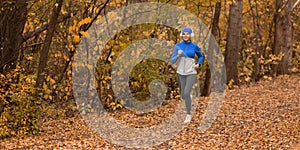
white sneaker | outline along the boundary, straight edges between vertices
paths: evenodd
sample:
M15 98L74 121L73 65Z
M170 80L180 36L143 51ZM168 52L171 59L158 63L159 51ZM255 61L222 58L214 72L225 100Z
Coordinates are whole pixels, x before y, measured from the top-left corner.
M184 123L185 124L190 122L192 118L192 116L191 115L187 115L185 120Z

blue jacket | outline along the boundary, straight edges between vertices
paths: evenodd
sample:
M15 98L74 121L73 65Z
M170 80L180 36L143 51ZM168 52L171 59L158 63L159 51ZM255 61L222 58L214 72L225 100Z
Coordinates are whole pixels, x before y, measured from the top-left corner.
M199 47L191 41L189 42L183 41L181 42L176 44L174 48L171 60L172 63L174 63L178 60L179 62L177 69L177 73L181 74L182 75L197 74L197 72L194 67L195 63L196 65L194 58L196 53L197 57L198 55L198 60L197 64L202 64L204 57ZM183 51L181 56L178 58L178 51L181 50Z

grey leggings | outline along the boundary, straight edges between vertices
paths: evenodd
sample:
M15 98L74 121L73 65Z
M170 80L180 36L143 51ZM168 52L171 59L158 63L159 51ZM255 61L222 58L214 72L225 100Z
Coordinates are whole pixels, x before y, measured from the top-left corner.
M196 80L197 76L196 74L186 75L182 75L178 74L180 90L181 98L185 100L187 114L190 114L191 108L191 99L190 95L192 87Z

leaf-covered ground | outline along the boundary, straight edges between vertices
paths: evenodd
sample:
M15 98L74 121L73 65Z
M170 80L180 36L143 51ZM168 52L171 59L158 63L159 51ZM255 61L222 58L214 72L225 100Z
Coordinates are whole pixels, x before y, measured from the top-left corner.
M254 149L300 149L300 75L295 75L278 77L273 81L266 80L253 84L238 87L226 93L225 101L217 118L211 127L204 133L199 133L197 128L201 120L201 116L209 99L207 98L200 98L197 112L193 117L192 122L173 138L153 148L154 149ZM13 138L3 140L0 145L0 149L126 149L126 148L106 142L90 130L79 116L75 117L69 118L52 119L48 118L43 125L41 134L36 136ZM155 112L144 115L138 115L125 110L114 111L111 115L124 124L130 124L140 128L147 122L147 127L163 121L168 115L174 111L172 106L176 105L176 101L169 100L168 104L159 109Z

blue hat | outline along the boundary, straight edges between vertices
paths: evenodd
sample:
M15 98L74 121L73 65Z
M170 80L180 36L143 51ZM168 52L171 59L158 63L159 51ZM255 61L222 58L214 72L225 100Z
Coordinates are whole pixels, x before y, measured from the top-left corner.
M193 33L191 28L187 28L187 27L183 29L182 32L182 33L187 32L190 34Z
M191 28L185 27L187 28L183 28L180 34L181 38L182 37L184 32L188 32L191 36L192 37L194 37L194 34Z

